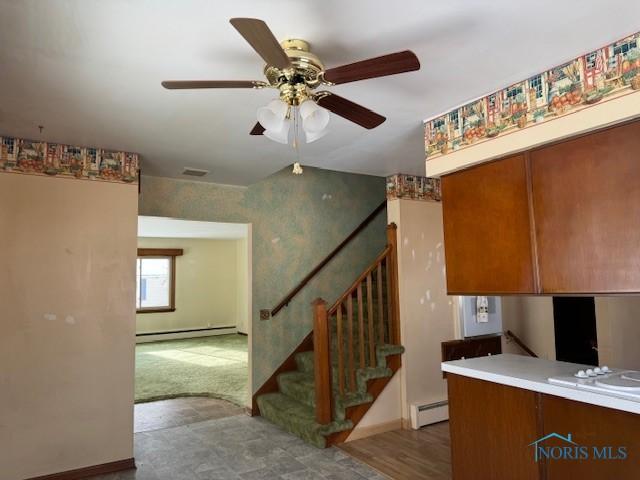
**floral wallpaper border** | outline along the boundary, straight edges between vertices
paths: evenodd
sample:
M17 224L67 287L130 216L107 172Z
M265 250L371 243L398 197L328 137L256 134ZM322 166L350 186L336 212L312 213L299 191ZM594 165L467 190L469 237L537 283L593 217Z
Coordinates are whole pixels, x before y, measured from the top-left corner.
M23 139L7 136L0 136L0 172L7 172L38 175L44 175L96 180L123 183L138 183L139 173L139 155L134 153L68 145L56 143Z
M441 199L441 186L440 179L436 178L431 178L420 176L401 174L396 174L386 178L386 192L387 200L398 199L410 199L428 201L434 201L439 202Z
M433 159L470 146L479 141L486 141L503 134L532 126L555 119L568 113L574 113L600 102L623 96L640 90L640 31L618 41L539 74L425 122L425 152L427 159Z

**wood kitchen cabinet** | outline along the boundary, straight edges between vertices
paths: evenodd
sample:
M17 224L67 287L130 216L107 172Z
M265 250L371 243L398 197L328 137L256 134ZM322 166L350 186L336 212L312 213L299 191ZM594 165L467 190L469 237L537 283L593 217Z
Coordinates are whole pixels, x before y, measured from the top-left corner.
M530 153L532 189L540 281L543 293L619 293L640 291L640 122L634 122L535 150Z
M442 193L448 293L453 294L602 294L640 292L640 121L634 121L536 149L445 176L442 180Z
M560 397L454 374L447 373L453 480L481 479L485 480L526 479L555 480L577 479L584 480L637 480L640 469L640 415L566 399ZM587 457L580 459L543 457L536 461L533 442L554 433L564 436L570 435L576 447L587 448ZM556 437L543 440L543 445L550 448L571 446ZM610 452L617 459L601 459L594 454L594 446L600 451ZM627 454L625 458L618 456L618 447L625 447Z
M512 293L529 294L536 293L534 278L534 264L530 228L527 167L524 155L518 155L502 160L480 165L442 178L442 193L447 286L449 294L462 294L466 293L487 294Z
M547 480L565 480L569 478L584 480L608 479L623 480L636 480L640 474L640 415L596 406L548 395L542 395L543 429L544 433L559 432L565 434L570 432L575 440L584 445L589 445L593 454L593 447L606 451L611 447L611 454L618 456L618 446L625 446L627 457L613 460L569 461L546 461Z
M540 428L537 415L539 398L537 393L530 391L457 375L447 374L448 396L453 480L469 480L473 479L496 480L516 479L521 480L536 480L540 478L541 464L536 463L527 445L540 436Z

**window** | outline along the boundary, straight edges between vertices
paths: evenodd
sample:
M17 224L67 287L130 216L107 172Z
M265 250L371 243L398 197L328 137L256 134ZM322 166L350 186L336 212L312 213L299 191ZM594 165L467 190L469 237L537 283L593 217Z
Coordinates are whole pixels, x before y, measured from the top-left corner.
M459 114L458 110L454 110L454 111L450 113L450 123L455 131L459 128Z
M175 257L183 254L181 249L138 249L138 255L136 269L136 309L138 313L151 313L175 311Z
M613 48L614 55L625 55L628 51L633 49L637 47L637 39L632 39L634 40L620 42L616 43Z
M531 88L535 90L535 94L537 99L539 99L543 97L543 89L542 76L538 75L531 78L530 77L529 83Z
M433 120L432 124L435 131L439 131L440 129L444 128L445 124L445 120L444 117L440 117L440 118Z
M597 52L593 52L588 54L585 56L585 61L586 69L590 70L595 68L597 63L597 57L598 53Z
M511 101L515 101L513 99L518 95L524 92L521 86L516 86L518 87L511 87L507 89L506 97Z

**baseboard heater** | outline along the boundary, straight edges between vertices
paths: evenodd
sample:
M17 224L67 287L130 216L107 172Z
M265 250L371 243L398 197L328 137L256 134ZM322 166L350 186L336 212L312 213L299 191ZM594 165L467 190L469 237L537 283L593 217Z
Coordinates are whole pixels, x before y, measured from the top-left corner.
M411 404L410 410L411 422L411 428L417 430L423 426L447 420L449 419L448 410L448 401L442 401L426 404L417 403Z
M168 335L184 333L201 332L206 331L223 330L237 328L234 326L226 326L224 327L214 327L193 329L175 330L169 331L155 332L137 333L136 336L138 337L156 335Z

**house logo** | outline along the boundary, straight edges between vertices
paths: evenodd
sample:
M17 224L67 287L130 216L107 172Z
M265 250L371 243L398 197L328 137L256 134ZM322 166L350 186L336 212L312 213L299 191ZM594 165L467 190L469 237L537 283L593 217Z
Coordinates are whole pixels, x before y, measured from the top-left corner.
M534 458L537 463L540 460L586 460L590 459L597 460L624 460L628 458L627 447L623 446L588 446L580 445L573 440L571 432L565 436L555 432L553 432L536 440L527 446L534 446ZM560 445L545 445L545 442L552 439L556 439L560 440Z

